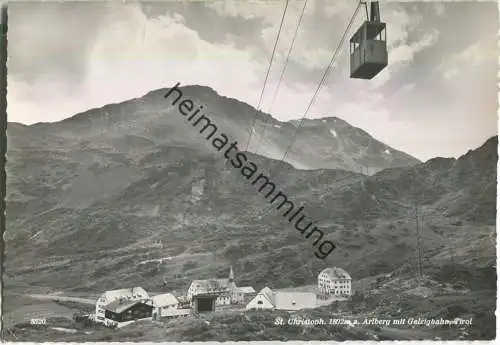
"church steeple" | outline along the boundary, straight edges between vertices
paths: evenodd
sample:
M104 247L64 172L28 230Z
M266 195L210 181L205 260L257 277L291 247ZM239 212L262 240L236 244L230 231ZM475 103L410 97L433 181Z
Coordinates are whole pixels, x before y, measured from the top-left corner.
M230 266L229 281L229 283L233 283L234 281L234 274L232 266Z

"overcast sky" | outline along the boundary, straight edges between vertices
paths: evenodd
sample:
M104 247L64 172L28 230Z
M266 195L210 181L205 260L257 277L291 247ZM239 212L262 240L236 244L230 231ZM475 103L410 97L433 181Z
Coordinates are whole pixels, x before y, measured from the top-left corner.
M252 1L229 1L125 3L21 3L9 5L8 120L27 124L57 121L93 107L141 96L153 89L169 87L177 82L210 86L220 94L257 105L285 2L286 0ZM307 117L337 116L363 129L387 144L424 160L437 156L457 156L479 146L488 138L497 133L497 52L498 8L496 2L380 2L381 19L386 22L390 65L372 81L350 79L348 75L348 44ZM276 101L271 108L271 100L304 0L291 0L264 99L262 110L281 120L301 118L315 88L357 5L353 0L310 0ZM357 17L353 30L367 17L363 9Z

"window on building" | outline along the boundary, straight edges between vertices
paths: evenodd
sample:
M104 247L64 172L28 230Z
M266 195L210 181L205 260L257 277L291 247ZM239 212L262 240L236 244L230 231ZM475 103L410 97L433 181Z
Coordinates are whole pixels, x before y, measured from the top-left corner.
M262 305L264 303L262 301L258 301L257 304Z

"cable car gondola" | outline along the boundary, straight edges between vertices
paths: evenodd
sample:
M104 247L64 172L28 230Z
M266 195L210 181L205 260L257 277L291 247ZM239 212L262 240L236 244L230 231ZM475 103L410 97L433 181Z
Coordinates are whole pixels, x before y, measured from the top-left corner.
M375 76L388 65L388 56L386 40L386 23L380 22L379 1L371 1L369 20L366 20L355 33L350 40L350 77L360 79L371 79Z

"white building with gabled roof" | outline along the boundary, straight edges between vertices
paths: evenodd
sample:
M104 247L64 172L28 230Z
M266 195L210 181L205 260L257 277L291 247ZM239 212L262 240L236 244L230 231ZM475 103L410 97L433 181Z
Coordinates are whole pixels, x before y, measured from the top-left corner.
M153 306L152 318L156 320L163 318L172 318L182 316L188 316L190 313L190 309L186 308L181 308L180 301L173 294L169 293L157 295L151 298Z
M162 318L168 315L170 311L177 310L179 306L179 302L177 298L173 294L169 293L164 294L156 295L151 298L153 306L152 316L154 320Z
M267 287L266 287L259 291L259 292L246 306L247 311L248 310L253 309L273 309L275 308L274 301L274 295L271 289Z

